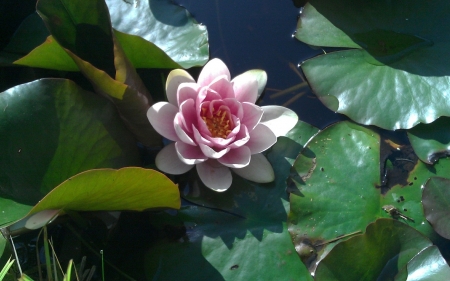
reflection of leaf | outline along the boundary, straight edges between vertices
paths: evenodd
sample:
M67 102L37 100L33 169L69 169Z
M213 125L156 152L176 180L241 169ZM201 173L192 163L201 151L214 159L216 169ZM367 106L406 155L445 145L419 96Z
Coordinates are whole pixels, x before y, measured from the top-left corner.
M131 166L139 164L139 157L133 136L127 130L123 125L113 105L104 99L83 90L69 80L55 79L44 79L14 87L0 94L0 170L0 185L2 208L5 212L0 214L0 224L18 219L30 209L21 203L34 204L45 194L70 176L89 169L105 167L119 168L125 166ZM15 210L18 206L22 212Z
M426 217L433 227L435 231L445 238L450 239L450 180L445 178L437 177L431 177L424 186L422 198L423 206Z
M421 202L421 185L434 173L447 176L450 165L450 160L444 159L434 166L434 172L426 165L420 161L414 161L407 159L392 159L400 161L406 170L402 178L384 194L379 190L381 173L380 168L380 148L380 138L377 132L350 122L340 122L329 127L322 131L311 140L296 160L291 175L291 181L298 191L290 195L291 211L289 215L289 228L295 245L299 246L306 242L315 245L342 235L364 230L367 225L381 217L392 217L381 208L386 205L392 205L406 216L412 218L415 222L397 218L434 240L437 236L426 221L423 212ZM334 245L327 245L319 250L317 260L322 259ZM309 270L314 271L314 259Z
M196 280L259 280L278 279L281 270L283 278L299 280L311 280L310 276L295 252L286 227L286 213L289 207L285 181L292 163L305 142L319 130L307 124L300 122L286 137L279 137L277 143L267 151L267 157L274 168L276 177L274 182L266 184L255 184L233 174L233 184L226 192L220 193L214 192L204 186L198 181L189 183L182 192L187 199L197 205L183 208L172 225L182 224L186 229L186 236L184 242L161 241L149 251L147 265L150 276L157 274L159 280L174 280L186 278ZM177 273L166 269L174 267L178 268ZM199 272L197 263L205 270Z
M320 46L356 48L351 50L329 53L306 61L302 67L314 91L324 104L334 111L345 114L358 123L375 125L387 129L411 128L420 122L429 123L441 116L448 115L450 100L446 96L450 83L448 67L450 60L447 54L450 30L448 24L441 24L448 21L446 15L450 8L445 1L424 2L419 0L411 1L406 5L400 1L360 2L351 0L329 1L312 0L305 7L300 19L296 36L305 43Z
M429 164L435 163L439 158L450 154L450 117L442 117L430 124L420 124L408 131L408 137L415 152L422 161Z
M379 219L373 223L369 224L364 234L358 235L336 245L324 259L319 264L315 273L315 280L319 281L346 280L356 280L360 281L369 280L376 280L382 275L379 280L391 280L404 265L412 258L423 249L432 245L431 241L412 228L395 220L387 219Z

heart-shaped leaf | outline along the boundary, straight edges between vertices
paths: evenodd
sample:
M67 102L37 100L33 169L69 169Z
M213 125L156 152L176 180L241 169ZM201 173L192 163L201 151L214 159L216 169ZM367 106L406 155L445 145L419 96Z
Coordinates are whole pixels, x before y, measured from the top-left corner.
M449 25L441 23L449 21L445 15L450 9L445 1L424 2L419 0L409 1L407 5L401 1L360 2L351 0L329 1L312 0L305 7L299 21L296 37L307 44L319 46L355 48L350 50L329 53L309 60L302 64L302 68L315 93L327 107L334 111L345 114L358 123L375 125L390 130L413 127L420 122L429 124L441 116L449 115L450 101L446 94L450 87L448 67L450 61L447 57Z
M185 207L174 217L166 214L158 219L165 238L154 245L147 254L146 265L148 275L157 280L177 280L181 279L200 280L268 280L277 279L281 276L286 279L311 280L311 276L299 259L290 240L285 221L289 207L285 180L292 162L304 144L318 129L299 121L295 128L285 137L278 138L278 142L267 152L267 157L275 171L275 181L267 184L257 184L245 180L233 174L233 184L227 191L220 193L214 192L204 186L197 180L191 182L183 188L184 197L195 205ZM179 270L173 271L173 267Z

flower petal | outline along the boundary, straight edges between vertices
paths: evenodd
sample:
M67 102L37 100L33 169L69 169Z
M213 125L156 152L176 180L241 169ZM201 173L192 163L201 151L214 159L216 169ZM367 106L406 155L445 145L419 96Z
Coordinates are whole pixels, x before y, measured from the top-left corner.
M219 59L215 58L215 59L210 60L203 68L198 78L198 79L197 83L201 86L206 86L210 84L215 78L222 75L226 75L229 81L230 79L230 73L226 65Z
M149 108L147 112L147 116L151 124L156 131L164 137L170 140L176 141L180 140L179 139L175 131L173 122L176 115L179 109L174 105L170 103L166 102L158 102Z
M227 153L230 149L231 148L226 148L217 152L215 150L208 146L201 143L198 144L204 155L210 158L216 159L220 158Z
M271 165L264 155L260 154L255 154L251 156L250 164L242 168L234 168L232 169L235 173L244 178L251 181L259 183L265 183L272 182L275 178L273 169Z
M269 148L274 144L276 143L277 139L277 138L271 130L266 126L262 124L258 124L253 131L249 132L250 136L250 140L245 144L250 148L252 155L264 151Z
M204 162L208 159L202 152L198 146L194 146L186 144L182 142L177 142L176 141L175 146L179 159L184 163L190 165L192 165Z
M204 144L208 146L212 146L214 144L209 140L207 139L202 136L197 128L193 125L192 127L194 134L194 138L197 144Z
M167 78L166 83L166 94L168 101L172 104L176 106L178 106L177 98L177 94L178 88L181 83L190 82L194 82L195 84L195 81L192 77L187 71L180 69L175 69L170 72Z
M296 124L298 120L297 114L293 111L287 108L281 106L277 106L273 105L274 106L265 106L261 107L264 112L262 118L260 122L270 128L277 137L286 135L286 133L290 131Z
M249 131L252 131L255 127L260 121L263 115L263 110L258 106L251 103L244 102L246 103L242 103L244 114L244 115L241 122L246 125Z
M183 102L180 106L179 110L181 114L182 118L181 120L183 125L183 129L190 133L192 133L192 125L197 122L197 118L195 104L194 100L190 99L188 99Z
M235 140L231 145L230 143L229 148L234 149L242 146L248 142L250 138L250 136L247 127L244 125L242 125L240 131L236 134L235 139Z
M155 162L157 168L166 173L177 175L182 174L190 170L194 165L188 165L182 162L178 156L175 147L175 143L171 143L163 148L156 157Z
M238 101L243 102L255 103L257 99L258 93L258 83L253 77L241 75L236 77L232 80L233 90L234 88L235 97Z
M177 106L181 106L181 104L185 101L189 99L193 99L195 101L198 95L199 89L200 91L200 87L198 84L194 83L183 83L179 85L177 92Z
M255 79L257 81L258 85L258 90L257 99L261 95L267 83L267 74L264 70L258 69L252 69L254 70L249 70L235 77L233 80L240 79L247 80L251 79Z
M192 146L196 146L196 144L186 131L184 129L183 118L181 114L179 113L178 112L174 120L174 127L175 131L181 142L188 144Z
M250 149L248 147L244 146L243 147L239 147L235 149L231 149L229 152L219 159L218 158L218 162L228 167L233 168L242 168L246 166L250 163L251 155Z
M210 160L196 165L197 171L200 178L203 183L209 188L215 191L220 192L226 191L231 185L232 181L232 177L231 172L228 167L226 167L219 163L215 160Z
M220 95L222 99L229 98L234 98L235 96L233 89L233 85L230 83L229 78L224 75L217 77L213 80L209 86L209 89L214 91L216 92Z

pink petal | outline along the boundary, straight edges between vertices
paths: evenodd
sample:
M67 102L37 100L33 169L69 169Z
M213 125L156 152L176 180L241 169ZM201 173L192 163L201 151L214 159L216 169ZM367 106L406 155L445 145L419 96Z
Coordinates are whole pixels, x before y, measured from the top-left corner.
M236 136L235 140L231 145L230 143L229 148L234 149L242 146L248 142L250 138L250 136L248 130L244 124L243 126L242 124L241 129Z
M166 173L175 175L182 174L190 170L194 165L188 165L182 162L178 156L175 147L175 143L171 143L162 149L158 154L155 159L155 163L158 169Z
M233 85L230 83L229 78L224 75L217 77L213 80L209 86L209 89L214 91L218 93L221 97L221 99L230 98L234 98L235 96L233 89Z
M241 121L242 123L246 125L249 131L252 131L260 121L263 115L263 110L258 106L251 103L244 102L242 104L244 112L244 116Z
M177 104L175 105L179 106L185 101L191 98L194 102L195 101L198 95L199 89L200 91L200 86L196 83L183 83L178 87L177 96Z
M210 60L203 68L198 78L198 79L197 83L201 86L206 86L210 84L215 78L222 75L226 75L229 81L230 79L230 74L228 69L226 65L219 59L215 58L215 59Z
M259 183L265 183L272 182L275 178L273 169L271 165L264 155L260 154L255 154L251 156L250 164L242 168L234 168L232 169L235 173L244 178L251 181Z
M245 146L234 149L231 149L229 152L219 159L217 161L224 165L231 168L242 168L246 166L250 163L251 155L250 149Z
M232 181L232 176L230 170L226 167L214 160L210 160L196 165L198 174L202 182L209 188L215 191L220 192L226 191L231 185Z
M147 116L151 124L156 131L164 137L170 140L178 141L179 139L175 131L173 122L178 111L178 108L172 104L167 102L159 102L150 107L147 112Z
M216 159L220 158L227 153L230 149L231 148L226 148L217 152L209 146L199 143L198 145L206 157Z
M176 106L178 106L177 98L177 94L178 88L181 83L190 82L194 82L195 84L195 81L187 71L180 69L175 69L170 72L167 78L166 83L166 94L168 101L172 104Z
M223 100L224 104L229 107L231 113L237 117L238 119L242 119L244 115L242 104L239 102L234 98L228 98Z
M204 162L208 159L202 152L198 146L194 146L186 144L182 142L177 142L176 141L175 146L179 159L184 163L190 165L192 165Z
M267 126L260 124L258 124L253 131L250 132L250 140L245 144L250 148L252 155L264 151L269 148L274 144L276 143L277 139L277 138L274 134Z
M195 104L194 100L190 99L188 99L181 104L179 109L182 117L183 129L190 133L192 133L192 124L197 123L197 116L195 108Z
M241 75L236 77L232 80L233 87L236 99L241 102L247 102L255 104L254 103L256 102L258 94L258 82L253 77L245 76Z
M193 125L192 127L194 135L194 138L197 144L203 144L209 146L213 146L213 142L207 139L202 136L197 128Z
M208 136L204 137L209 140L212 144L211 146L215 148L222 149L226 147L232 142L234 141L235 137L233 136L229 138L224 139L219 137L220 138L213 138Z
M181 142L188 144L192 146L196 146L196 144L186 131L184 130L183 118L181 114L179 113L178 112L174 120L174 125L175 131Z
M201 104L202 103L206 101L218 100L222 99L221 95L216 92L212 90L207 87L204 87L200 88L196 101L196 106L200 106Z
M260 122L270 128L274 132L275 136L283 136L293 128L296 124L298 120L297 114L293 111L287 108L280 106L264 106L260 108L262 108L264 112L262 118Z

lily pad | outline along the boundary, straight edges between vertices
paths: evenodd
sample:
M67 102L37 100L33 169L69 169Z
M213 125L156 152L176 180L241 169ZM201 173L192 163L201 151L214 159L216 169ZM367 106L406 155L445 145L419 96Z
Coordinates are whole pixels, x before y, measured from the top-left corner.
M176 217L165 215L159 219L161 229L181 229L180 235L173 237L166 235L164 239L155 244L147 253L146 264L148 276L157 280L176 280L181 279L204 280L264 280L277 279L281 276L286 279L303 280L312 280L311 276L299 259L291 242L285 221L289 207L285 181L292 163L305 142L318 131L317 129L300 121L287 137L279 137L277 142L267 153L267 157L274 168L276 177L274 182L266 184L258 184L247 181L233 174L233 185L224 193L216 193L201 184L199 180L181 185L183 197L194 205L183 207Z
M407 263L407 281L423 281L446 280L450 275L450 268L446 261L442 256L439 250L436 246L430 246L425 249L419 253ZM398 280L403 280L401 279L395 279Z
M124 126L113 105L106 100L91 93L85 91L69 80L59 79L42 79L12 88L0 94L0 154L0 179L2 211L0 215L0 225L18 219L28 212L33 205L52 189L68 178L80 172L95 168L116 168L139 165L140 161L134 138Z
M410 142L419 158L424 162L429 164L433 164L441 157L450 155L450 117L442 117L430 124L420 124L408 131L408 135Z
M434 240L439 238L427 222L423 213L421 202L421 185L433 174L447 176L450 163L449 159L442 159L433 169L415 158L410 159L397 157L392 160L401 163L402 173L402 178L390 183L389 188L385 189L380 179L386 171L381 170L380 155L384 158L380 151L380 135L375 131L350 122L340 122L329 127L319 133L308 143L294 163L290 180L292 193L290 198L291 208L288 219L290 232L301 257L307 264L311 271L315 270L316 262L324 257L335 244L327 241L338 241L338 237L364 230L368 224L379 218L394 218L417 229L423 234ZM301 252L305 247L309 247L314 251L310 254ZM384 211L389 206L393 207L393 213Z
M408 262L412 258L423 249L432 245L431 241L414 229L400 222L390 219L380 219L368 225L364 234L358 235L336 245L329 253L319 264L315 273L315 280L319 281L322 280L330 281L335 280L356 280L360 281L369 280L378 280L379 276L383 274L382 280L390 280L386 276L394 277ZM396 266L392 266L391 258L392 262Z
M450 87L448 66L450 62L447 56L449 25L441 23L449 21L445 15L450 9L445 1L424 2L419 0L411 1L406 5L401 1L380 1L368 3L349 0L333 1L324 1L312 0L305 7L299 21L296 37L305 43L318 46L353 48L355 49L329 53L309 60L302 64L302 68L314 92L325 105L332 110L346 115L358 123L377 126L386 129L408 129L419 123L431 123L439 117L447 115L450 107L450 100L447 93Z
M422 198L423 206L426 217L433 227L435 231L445 238L450 239L450 180L446 178L436 177L431 177L424 186Z
M206 26L197 23L196 21L185 8L175 4L171 1L152 0L146 1L137 0L135 1L124 1L106 0L111 17L112 27L119 31L125 33L139 36L154 44L160 48L184 68L203 65L209 60L209 51L208 36ZM142 57L143 64L149 59ZM125 45L122 46L126 49Z

